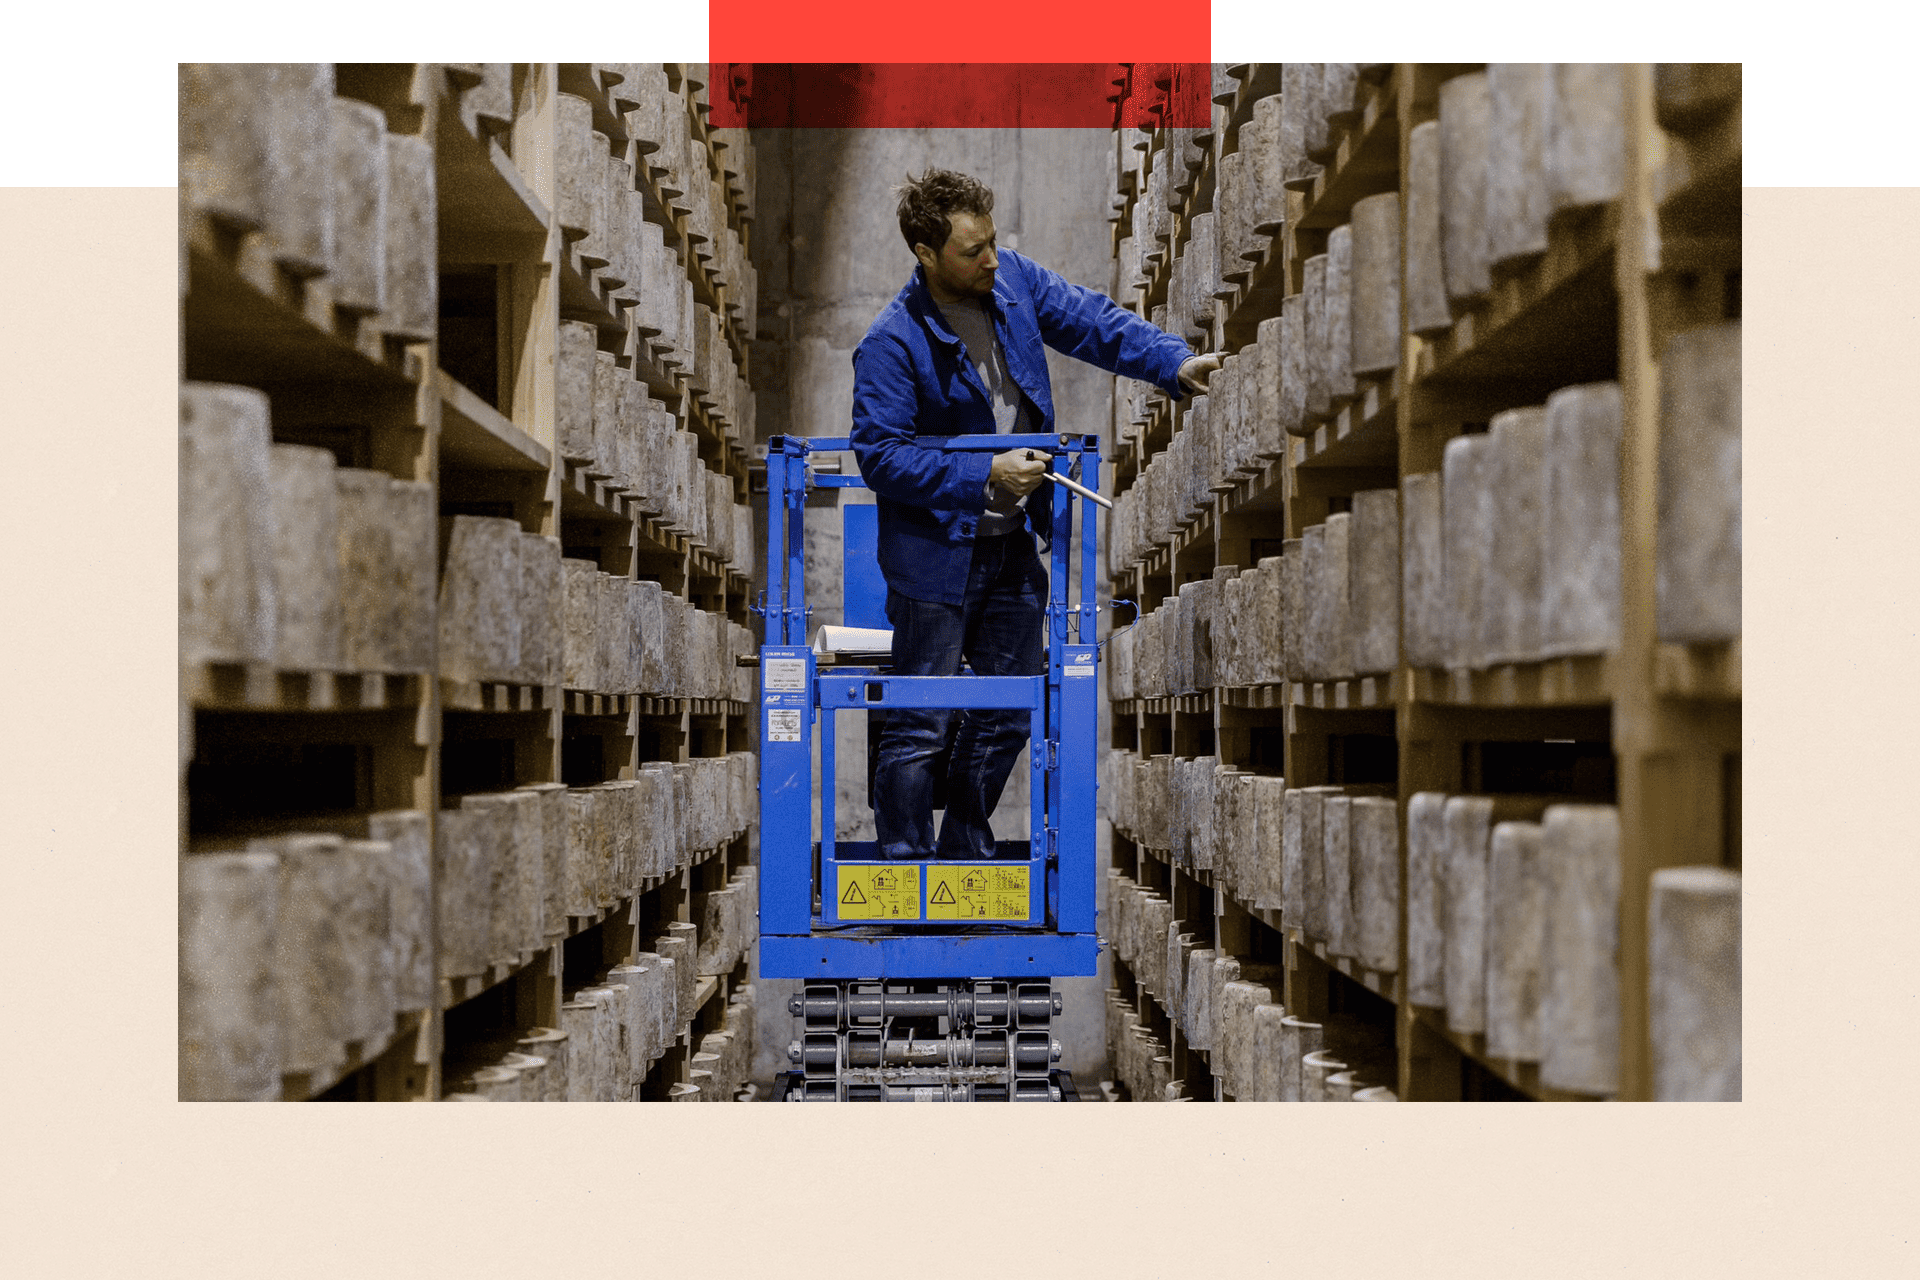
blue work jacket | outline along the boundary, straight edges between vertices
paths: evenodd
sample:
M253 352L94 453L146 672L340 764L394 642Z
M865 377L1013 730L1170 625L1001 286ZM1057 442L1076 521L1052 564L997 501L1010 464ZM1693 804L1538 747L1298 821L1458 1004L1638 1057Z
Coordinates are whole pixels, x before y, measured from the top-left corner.
M865 484L876 494L880 567L890 588L912 598L943 604L962 603L978 519L985 509L991 453L949 453L916 445L913 436L994 435L993 405L961 338L954 334L925 285L923 269L916 267L913 277L878 316L853 354L855 377L851 440ZM1010 250L1002 249L992 295L982 300L1003 349L1010 376L1032 407L1035 433L1054 433L1054 410L1043 344L1113 373L1152 382L1176 398L1184 394L1176 375L1191 352L1184 341L1155 327L1098 292L1078 286Z

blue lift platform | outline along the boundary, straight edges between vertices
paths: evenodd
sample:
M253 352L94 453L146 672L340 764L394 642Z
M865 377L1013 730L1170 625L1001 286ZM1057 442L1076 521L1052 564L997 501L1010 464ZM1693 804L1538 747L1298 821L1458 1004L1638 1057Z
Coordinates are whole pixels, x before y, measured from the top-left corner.
M768 532L763 644L759 650L760 974L809 984L792 1003L800 1033L789 1053L800 1067L789 1096L850 1099L1015 1100L1072 1097L1072 1084L1049 1066L1058 1052L1047 1026L1059 1007L1050 979L1096 973L1097 604L1092 504L1061 483L1044 484L1028 501L1046 504L1050 567L1045 673L1032 676L892 676L885 652L822 655L809 645L804 566L806 496L814 488L865 486L861 477L816 469L810 455L851 450L847 437L775 436L767 447ZM883 860L872 843L836 837L834 716L904 708L1023 708L1031 712L1029 838L1001 841L991 861ZM845 623L853 627L887 628L871 505L845 505ZM1050 459L1050 473L1099 491L1099 438L1073 435L919 437L922 448L993 452L1025 447ZM1076 508L1080 513L1080 601L1068 599ZM821 836L813 839L816 796Z

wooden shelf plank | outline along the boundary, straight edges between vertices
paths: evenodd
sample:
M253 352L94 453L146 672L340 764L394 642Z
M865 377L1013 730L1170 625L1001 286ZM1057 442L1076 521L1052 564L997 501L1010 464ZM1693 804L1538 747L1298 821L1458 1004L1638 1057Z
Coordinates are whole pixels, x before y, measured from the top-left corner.
M1723 645L1685 645L1663 642L1656 644L1654 659L1654 688L1657 693L1671 697L1700 700L1740 700L1742 659L1740 638Z
M598 270L584 267L576 245L569 244L564 248L558 274L561 319L584 322L599 328L625 334L629 326L625 315L626 309L611 300L600 280Z
M1281 514L1285 488L1285 461L1281 457L1263 461L1260 471L1240 477L1234 487L1217 498L1218 509L1223 515L1270 512L1277 517Z
M1511 1087L1532 1099L1542 1101L1603 1101L1599 1096L1556 1089L1540 1083L1538 1062L1490 1056L1486 1051L1484 1035L1460 1033L1447 1028L1444 1011L1408 1004L1414 1015L1427 1030L1444 1039L1463 1055L1498 1077Z
M1291 687L1284 683L1268 683L1215 689L1216 701L1223 707L1246 710L1283 710L1291 704Z
M1667 161L1652 174L1653 196L1664 230L1728 227L1738 237L1742 172L1742 105L1737 97L1726 110L1682 134L1671 135Z
M340 670L278 668L270 664L204 663L187 665L181 672L182 689L190 706L203 710L280 712L353 712L419 708L425 695L426 673L393 673Z
M359 389L412 389L414 381L405 343L389 342L379 329L379 316L351 317L335 310L326 277L298 280L282 271L269 257L263 232L231 239L218 232L207 218L190 218L188 230L188 290L181 307L184 374L188 380L265 385L276 383L330 384Z
M1394 467L1397 463L1397 405L1405 385L1398 367L1390 378L1364 381L1357 398L1343 405L1330 420L1319 425L1310 437L1298 437L1291 440L1295 467Z
M1359 128L1346 130L1338 143L1336 154L1306 193L1305 212L1296 225L1302 229L1332 228L1344 222L1354 203L1367 196L1398 189L1399 160L1398 77L1389 77L1383 84L1361 86L1365 106Z
M416 1039L428 1014L424 1009L396 1012L393 1032L372 1042L350 1041L338 1046L334 1061L320 1072L282 1075L282 1101L302 1101L312 1099L332 1088L348 1075L381 1058L404 1041Z
M538 261L543 253L552 216L497 140L469 133L451 99L439 111L435 138L439 255L444 263L497 263Z
M442 677L439 682L441 707L445 710L483 712L542 712L552 710L558 701L558 686L523 684L513 682L458 680Z
M1457 316L1451 328L1430 341L1415 340L1415 423L1453 415L1483 419L1501 408L1540 403L1550 389L1575 383L1609 380L1617 376L1617 299L1614 286L1614 254L1621 220L1617 206L1610 205L1553 223L1546 253L1526 267L1498 277L1489 294L1479 304ZM1474 400L1475 389L1457 384L1484 384Z
M722 979L716 976L704 976L699 979L696 988L692 1011L689 1015L689 1021L698 1013L720 988Z
M441 463L474 470L508 470L541 473L551 469L552 457L550 451L442 369L434 371L441 407Z
M1406 669L1403 691L1409 701L1461 707L1592 707L1609 705L1615 698L1618 663L1613 655L1591 655L1517 664L1500 664L1481 670L1455 669Z
M563 460L560 490L562 515L567 519L613 523L626 523L632 521L636 514L633 502L622 493L611 488L604 478L595 479L595 474L579 463Z
M1375 971L1361 964L1357 958L1330 954L1327 944L1298 928L1285 929L1294 944L1305 948L1330 968L1392 1002L1400 1000L1400 974ZM1279 914L1262 912L1262 916L1271 914L1276 922Z

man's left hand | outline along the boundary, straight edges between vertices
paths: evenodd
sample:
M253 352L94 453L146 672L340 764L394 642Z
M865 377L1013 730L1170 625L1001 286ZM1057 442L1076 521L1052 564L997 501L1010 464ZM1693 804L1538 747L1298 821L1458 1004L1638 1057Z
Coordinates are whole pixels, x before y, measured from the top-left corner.
M1188 358L1179 369L1178 378L1181 384L1193 393L1206 393L1211 374L1221 367L1220 355L1209 353Z

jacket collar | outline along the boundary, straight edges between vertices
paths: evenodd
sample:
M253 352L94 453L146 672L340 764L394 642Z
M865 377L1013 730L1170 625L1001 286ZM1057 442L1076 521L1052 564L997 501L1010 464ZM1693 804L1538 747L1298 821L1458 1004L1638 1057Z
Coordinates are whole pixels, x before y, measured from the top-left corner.
M964 346L963 341L952 330L926 283L925 268L917 263L905 290L909 309L919 315L934 337L951 346ZM997 278L990 299L1003 313L1005 308L1018 305L1018 298L1013 292L1004 271Z

